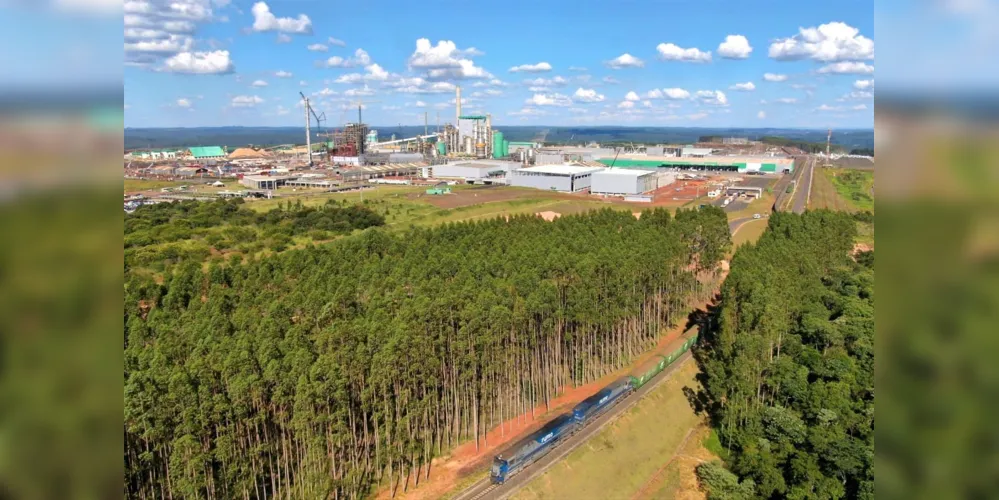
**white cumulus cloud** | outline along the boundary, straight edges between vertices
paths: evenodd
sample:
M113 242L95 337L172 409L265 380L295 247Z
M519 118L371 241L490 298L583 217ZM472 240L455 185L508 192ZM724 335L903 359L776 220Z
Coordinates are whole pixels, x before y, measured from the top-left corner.
M696 93L696 98L706 104L721 106L726 106L728 103L726 94L724 92L717 90L703 90Z
M766 118L766 114L764 110L763 112L762 110L757 113L757 118L762 120Z
M630 109L634 107L634 103L635 102L626 100L621 102L616 106L620 109Z
M417 39L415 51L409 58L407 63L410 69L418 69L427 70L426 78L432 80L454 80L484 78L492 78L492 75L480 67L475 66L470 57L481 54L481 52L473 48L465 50L458 49L455 43L449 40L440 40L433 46L428 38Z
M557 93L551 94L535 94L530 98L525 101L525 105L542 106L568 106L572 104L571 100L568 96Z
M596 89L590 89L578 88L572 96L575 101L580 102L588 103L601 102L605 100L605 95L597 93Z
M540 62L535 64L525 64L512 67L508 70L511 72L521 72L534 73L547 72L552 70L552 66L547 62Z
M788 76L784 74L765 73L763 77L765 81L772 82L783 82L787 80Z
M691 95L689 91L681 88L666 88L662 90L664 95L667 99L676 100L682 100L690 98Z
M334 56L327 59L325 63L327 67L350 68L357 66L365 66L371 64L371 58L365 50L357 48L353 57L344 58L339 56Z
M630 101L638 101L641 99L636 92L632 91L630 91L625 95L625 100Z
M307 46L307 50L317 52L324 52L328 51L328 46L320 43L315 43Z
M855 89L860 90L870 90L874 88L874 80L857 80L853 85Z
M659 55L660 59L668 61L675 61L700 63L709 62L713 59L710 51L705 52L695 48L683 48L671 43L660 43L656 48Z
M269 6L263 1L254 4L251 10L254 20L252 27L253 31L262 32L275 31L283 33L298 34L312 34L312 23L309 17L304 14L299 14L297 18L279 18L270 12Z
M278 78L289 78L293 76L293 74L289 72L281 70L280 70L276 72L275 71L274 76Z
M730 90L739 91L752 91L756 88L754 82L747 82L743 83L737 83L729 87Z
M798 99L796 98L778 98L773 100L773 102L781 104L794 104L798 103Z
M868 60L874 58L874 41L859 34L859 30L841 22L832 22L815 27L807 28L799 28L798 34L788 38L779 39L771 44L769 48L769 56L774 59L781 60L791 60L810 59L823 62L828 62L850 60Z
M256 80L250 84L253 87L264 87L269 86L267 82L263 80Z
M663 92L659 89L654 89L650 91L648 91L645 95L645 97L651 99L660 99L664 97L664 96Z
M191 107L191 103L188 99L184 98L181 98L176 100L176 106L183 108L189 108Z
M229 52L225 50L216 50L218 51L200 52L181 52L165 60L163 70L167 72L190 74L225 74L230 73L234 70L234 66L230 58Z
M745 59L749 57L753 49L745 36L741 35L728 35L725 40L718 47L717 52L721 57L729 59Z
M525 107L521 109L522 110L509 112L508 115L515 116L537 116L546 114L545 112L536 108L530 107Z
M614 69L631 68L644 67L644 61L627 53L625 53L606 62L607 66Z
M276 38L276 42L282 44L290 43L293 39L287 34L283 33L279 33Z
M232 97L231 106L236 107L253 107L264 102L264 99L260 98L261 97L255 95L251 96L243 95Z
M346 43L342 40L337 39L333 37L329 37L327 41L328 44L342 47L346 45Z
M345 91L343 95L348 97L369 96L374 95L376 92L365 84L362 88L355 88Z
M830 64L823 67L818 70L818 73L827 74L874 74L874 67L865 63L856 61L845 61Z

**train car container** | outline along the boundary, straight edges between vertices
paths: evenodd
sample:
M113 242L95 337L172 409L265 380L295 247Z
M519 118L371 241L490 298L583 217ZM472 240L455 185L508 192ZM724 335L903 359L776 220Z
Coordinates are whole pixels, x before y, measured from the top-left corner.
M593 418L632 390L631 381L629 377L623 377L576 405L573 410L573 415L576 421L581 425L588 420Z
M522 470L525 466L543 456L555 446L561 439L570 434L576 429L577 424L571 413L566 413L554 419L538 430L517 442L495 457L490 473L490 480L496 484L501 484L512 475Z
M634 371L630 378L631 384L634 389L638 389L662 371L666 367L667 363L666 357L657 354Z

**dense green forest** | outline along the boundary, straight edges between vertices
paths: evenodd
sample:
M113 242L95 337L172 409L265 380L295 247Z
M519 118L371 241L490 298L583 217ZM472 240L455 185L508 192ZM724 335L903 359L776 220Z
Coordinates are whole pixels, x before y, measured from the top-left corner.
M124 260L126 273L133 267L149 267L161 272L180 262L207 259L213 250L251 254L264 249L278 252L287 248L296 236L307 236L313 240L326 240L355 230L384 224L384 218L366 207L358 205L342 205L332 200L320 207L303 207L300 199L295 205L288 201L265 213L257 212L246 207L242 199L220 200L210 202L187 201L146 205L125 216L124 227Z
M704 336L696 356L704 373L703 403L727 452L726 465L734 476L716 465L703 465L697 472L713 498L874 498L874 264L873 251L849 257L856 229L850 214L820 210L798 215L777 212L769 219L769 228L755 245L740 246L732 259L731 272L724 283L715 323Z
M260 258L180 262L160 284L141 273L126 273L124 308L125 340L125 495L132 498L171 497L233 498L238 497L357 498L384 484L394 492L412 485L428 474L431 460L464 440L480 441L489 429L551 400L564 387L595 380L653 346L665 328L685 319L691 303L711 293L710 277L731 245L726 216L716 206L694 211L647 210L638 221L628 212L603 210L546 222L533 215L391 232L375 228L319 246L313 245Z

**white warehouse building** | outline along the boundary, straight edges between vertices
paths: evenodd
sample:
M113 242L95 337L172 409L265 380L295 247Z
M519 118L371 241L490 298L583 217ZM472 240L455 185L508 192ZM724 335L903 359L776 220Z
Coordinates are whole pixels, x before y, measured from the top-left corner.
M430 167L435 178L452 179L461 179L467 182L472 182L505 177L511 170L521 166L520 162L515 162L496 160L473 160L469 161L457 161L446 164L436 165Z
M593 173L592 178L591 193L599 194L628 195L641 194L655 190L658 186L658 179L656 171L636 169L612 168Z
M577 192L590 188L592 175L605 169L604 168L567 165L544 165L519 169L511 172L510 185L540 189L567 192Z

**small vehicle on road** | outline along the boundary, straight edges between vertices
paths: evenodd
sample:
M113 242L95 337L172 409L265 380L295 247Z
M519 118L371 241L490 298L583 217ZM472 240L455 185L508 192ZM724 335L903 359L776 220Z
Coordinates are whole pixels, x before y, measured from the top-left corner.
M753 215L754 220L755 219L761 219L762 217L762 215L758 213L757 213Z

